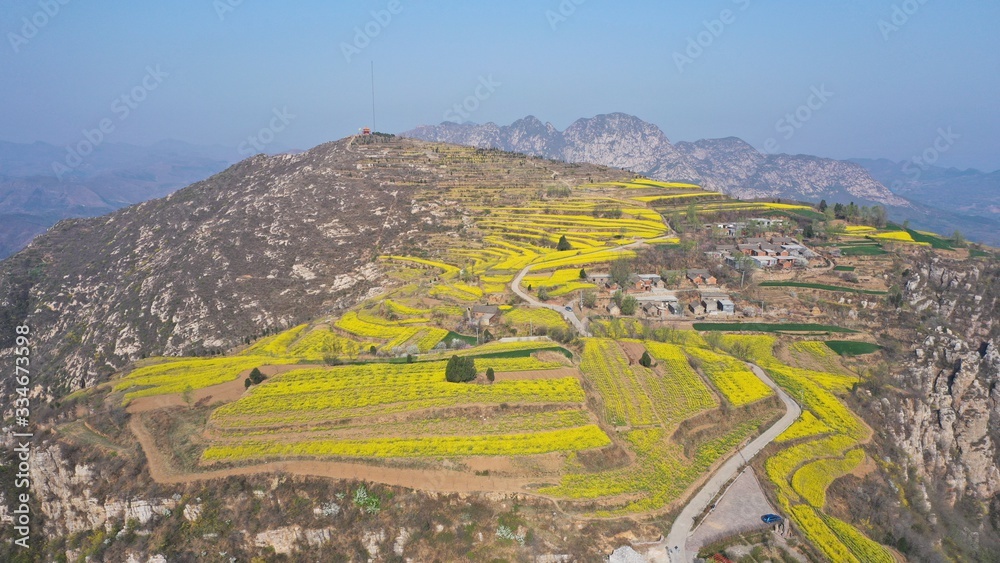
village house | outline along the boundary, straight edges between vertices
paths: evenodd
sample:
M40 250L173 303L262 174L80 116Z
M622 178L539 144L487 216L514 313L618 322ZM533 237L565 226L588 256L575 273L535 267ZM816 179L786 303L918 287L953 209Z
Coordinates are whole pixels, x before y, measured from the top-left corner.
M648 302L643 305L641 309L644 317L652 319L663 319L666 315L666 308L660 304L653 302Z
M605 285L609 283L611 279L610 274L604 273L588 273L587 277L587 281L594 284L599 285Z
M743 234L747 227L747 223L743 222L736 222L734 223L716 223L704 224L702 228L713 232L713 234L734 238Z
M492 325L499 320L500 314L500 310L498 306L492 305L477 305L466 310L469 323L475 326L483 327L487 327Z
M649 317L653 318L655 310L655 318L665 318L671 315L683 315L683 309L676 295L672 292L667 292L659 291L636 296L637 300L640 304L644 313Z
M702 269L689 269L687 272L687 279L696 285L717 285L717 280L708 270Z
M722 292L712 291L703 291L700 295L701 299L700 303L702 311L707 314L735 314L735 305L728 294Z
M755 223L762 228L769 229L780 227L784 225L784 219L764 218L752 218L747 221L750 223Z
M765 269L777 267L788 269L795 267L807 267L810 259L817 255L791 237L784 237L774 236L769 240L762 237L750 237L745 242L735 245L718 245L715 252L705 254L721 257L730 266L741 271L746 265L746 261L738 259L741 255L752 258L755 265L759 268Z
M640 274L635 276L634 285L634 289L638 291L651 291L655 289L663 287L662 282L662 278L656 274Z

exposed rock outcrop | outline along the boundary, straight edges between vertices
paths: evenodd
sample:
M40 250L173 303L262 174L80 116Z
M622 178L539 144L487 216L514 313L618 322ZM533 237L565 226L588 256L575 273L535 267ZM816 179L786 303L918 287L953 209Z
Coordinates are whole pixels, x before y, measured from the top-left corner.
M953 504L967 494L984 501L1000 492L1000 469L998 465L998 440L1000 425L1000 353L995 337L998 305L993 286L995 270L984 274L976 265L959 268L934 260L912 272L904 288L905 299L933 326L922 340L913 347L907 359L894 373L901 387L910 392L882 398L875 409L883 419L888 441L896 444L906 452L909 463L924 481L938 488L947 502Z
M864 168L854 163L801 155L763 154L738 138L712 139L672 144L657 126L623 113L614 113L576 121L562 132L532 116L516 121L509 126L445 123L438 126L423 126L403 134L414 138L519 152L572 162L588 162L623 168L661 180L695 182L706 188L742 198L787 198L814 201L825 198L831 201L876 203L888 206L909 207L909 203L872 178Z

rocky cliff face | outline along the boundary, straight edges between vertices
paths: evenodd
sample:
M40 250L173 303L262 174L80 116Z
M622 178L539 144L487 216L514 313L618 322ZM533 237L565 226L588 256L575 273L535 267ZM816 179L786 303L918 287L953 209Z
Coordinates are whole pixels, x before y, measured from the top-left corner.
M742 198L774 197L815 201L874 203L890 206L908 207L909 203L873 179L863 167L853 163L807 156L769 155L761 153L742 140L735 138L705 140L672 144L658 127L633 116L617 113L576 121L561 133L550 124L544 124L535 117L521 119L508 126L445 123L438 126L421 127L403 134L414 138L521 152L572 162L588 162L623 168L661 180L695 182L707 188Z
M895 379L905 392L881 399L875 409L887 434L883 438L899 446L908 456L903 462L914 469L926 486L937 490L946 503L953 505L967 495L984 502L1000 492L999 450L1000 440L1000 354L997 336L1000 313L997 291L997 265L986 265L961 267L935 260L912 271L904 291L905 298L920 315L926 328L923 335L906 354L910 357L894 370Z

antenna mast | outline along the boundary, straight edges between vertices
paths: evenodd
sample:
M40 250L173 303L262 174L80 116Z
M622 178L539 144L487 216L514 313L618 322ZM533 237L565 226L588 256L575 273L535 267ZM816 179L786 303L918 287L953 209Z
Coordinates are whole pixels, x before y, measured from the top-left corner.
M372 99L372 129L373 133L377 131L376 124L376 115L375 92L374 65L374 61L371 61L371 77Z

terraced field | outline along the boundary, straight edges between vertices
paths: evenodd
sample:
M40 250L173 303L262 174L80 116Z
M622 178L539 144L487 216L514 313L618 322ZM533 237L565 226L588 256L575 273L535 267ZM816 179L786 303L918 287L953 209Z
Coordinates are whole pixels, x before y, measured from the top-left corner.
M731 357L718 354L709 350L693 347L688 347L685 352L698 360L701 369L732 405L737 407L752 403L774 395L774 391L752 373L745 364Z
M499 194L455 188L440 196L445 199L459 201L475 214L471 238L457 245L452 241L442 242L441 247L432 257L382 256L383 262L414 269L398 271L393 275L402 280L417 280L428 271L440 274L431 281L424 280L426 295L463 306L481 300L486 294L503 294L517 272L529 266L541 274L525 282L536 288L545 287L552 298L559 298L580 290L594 288L574 274L582 267L609 262L621 257L635 256L631 251L615 251L618 247L642 240L656 240L662 243L676 242L660 214L641 199L650 194L705 193L697 186L638 180L634 182L614 182L585 185L570 190L567 197L537 199L526 194L517 198L518 204L483 203ZM570 249L559 250L556 245L563 236Z
M666 214L743 212L808 215L813 208L794 204L735 201L692 185L645 180L601 182L546 192L524 186L473 189L456 180L427 202L453 201L467 213L461 217L462 240L443 235L422 247L380 257L389 289L340 315L261 339L233 357L166 361L139 368L114 385L126 402L145 396L173 394L233 381L250 368L294 364L212 411L204 436L209 442L199 458L204 465L234 466L288 459L429 467L461 467L502 457L511 472L530 467L533 484L526 492L552 497L567 512L602 517L661 512L680 500L705 473L776 414L765 399L775 394L737 357L754 361L804 406L802 418L779 437L780 451L765 462L767 476L777 490L779 505L811 542L836 561L882 561L889 552L851 526L824 513L826 492L833 481L865 461L862 445L871 431L837 398L858 381L843 369L833 350L855 351L861 343L796 342L774 354L775 336L726 334L719 349L711 349L699 333L651 327L632 319L593 322L592 331L604 335L561 346L551 341L477 343L464 320L470 306L503 302L499 330L522 335L530 328L569 328L558 311L521 307L507 295L515 274L530 267L522 287L543 288L556 300L593 286L579 277L579 270L634 254L619 249L636 241L677 242L662 216ZM697 331L852 333L841 327L812 324L695 323ZM478 378L467 384L448 383L444 373L451 357L471 357ZM649 368L640 364L643 351L653 358ZM505 375L488 383L486 369ZM876 236L883 233L858 230L857 236ZM556 250L562 236L570 249Z
M767 475L776 488L781 509L789 514L807 538L834 561L889 561L892 555L883 547L872 541L848 524L830 517L822 512L826 490L833 480L854 468L864 457L863 451L856 448L869 439L871 430L838 399L836 393L848 390L855 379L851 377L799 368L780 363L772 352L777 340L772 336L725 335L724 342L729 349L737 349L768 372L771 377L802 404L803 417L778 438L778 443L792 444L768 458L765 463Z
M209 387L237 379L241 372L263 365L277 365L294 363L293 359L278 359L262 356L237 356L209 359L191 358L168 360L134 370L127 376L114 385L113 391L125 391L124 400L126 404L134 399L150 396L179 393Z
M298 370L285 373L253 389L243 398L219 408L212 414L212 423L226 427L248 427L253 421L264 420L269 425L382 414L407 412L436 407L450 407L465 404L499 405L504 403L575 404L584 402L583 392L576 378L564 378L498 382L491 385L460 385L449 383L444 378L445 362L423 362L414 364L371 364ZM535 368L546 369L540 362Z
M708 387L691 366L680 345L646 341L631 341L620 343L610 339L594 338L586 340L581 369L603 404L603 419L614 425L626 425L621 433L623 444L636 458L629 466L601 471L572 470L563 477L558 485L544 488L540 492L586 506L593 516L613 516L660 510L681 498L695 480L713 464L732 452L736 445L756 432L764 420L750 419L728 428L688 449L671 438L680 422L718 406L718 402ZM628 358L641 349L647 350L657 362L653 368L646 368ZM698 338L682 339L697 342ZM626 355L623 345L631 351Z

